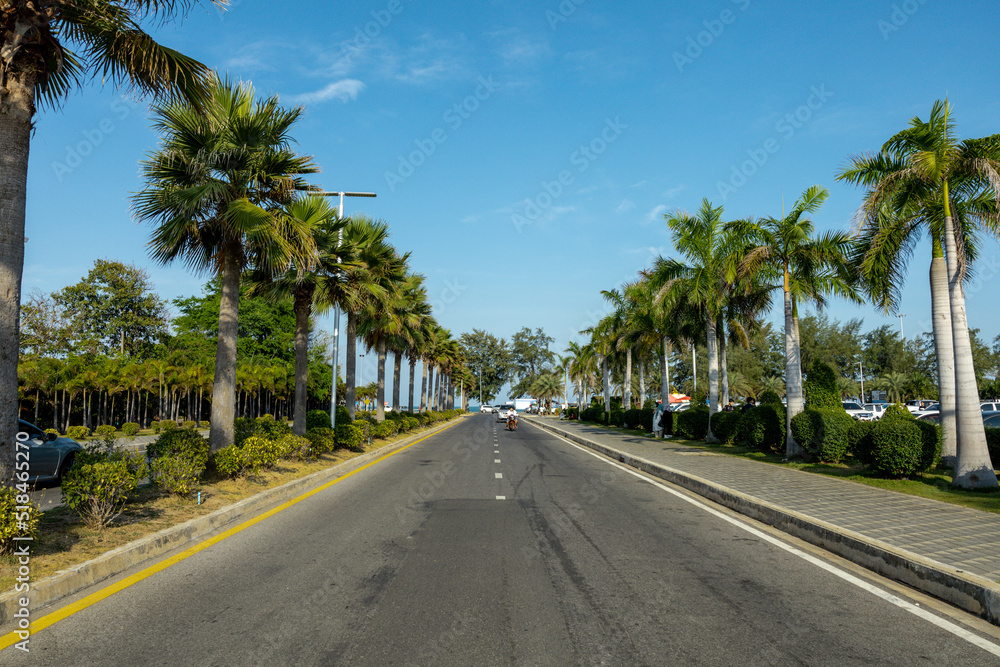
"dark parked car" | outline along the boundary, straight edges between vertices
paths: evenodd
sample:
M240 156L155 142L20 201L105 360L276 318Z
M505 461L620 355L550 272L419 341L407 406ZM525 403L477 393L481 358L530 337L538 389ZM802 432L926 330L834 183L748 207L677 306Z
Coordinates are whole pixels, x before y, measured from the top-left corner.
M23 443L28 449L18 446L15 453L15 463L22 461L26 455L29 463L28 469L29 483L46 481L61 481L62 477L72 464L77 453L83 450L80 444L70 438L47 433L25 420L19 420L18 442Z

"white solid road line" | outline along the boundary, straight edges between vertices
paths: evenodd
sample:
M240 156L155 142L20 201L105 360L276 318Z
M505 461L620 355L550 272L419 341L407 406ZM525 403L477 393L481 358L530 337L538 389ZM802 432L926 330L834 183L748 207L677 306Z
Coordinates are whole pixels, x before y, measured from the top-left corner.
M885 591L848 573L822 560L804 552L735 518L721 512L687 495L649 478L637 470L608 459L600 454L551 432L544 431L585 453L651 484L705 511L838 577L900 608L905 610L970 643L1000 658L1000 645L987 640L951 622L937 616L914 604Z

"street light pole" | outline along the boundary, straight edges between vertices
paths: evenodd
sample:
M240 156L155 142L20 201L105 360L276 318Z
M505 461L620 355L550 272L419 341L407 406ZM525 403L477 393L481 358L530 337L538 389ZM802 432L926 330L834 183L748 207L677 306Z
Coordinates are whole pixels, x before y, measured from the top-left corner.
M903 319L901 318L905 317L905 314L898 313L898 317L900 322L900 332L901 340L905 342L905 337L903 331Z
M338 375L339 343L339 331L340 307L334 306L334 336L332 356L333 375L332 384L331 413L331 428L336 429L336 396ZM338 220L343 220L345 196L364 197L376 197L376 193L332 191L322 191L314 193L319 196L339 196ZM342 239L343 233L341 228L338 232L338 251Z

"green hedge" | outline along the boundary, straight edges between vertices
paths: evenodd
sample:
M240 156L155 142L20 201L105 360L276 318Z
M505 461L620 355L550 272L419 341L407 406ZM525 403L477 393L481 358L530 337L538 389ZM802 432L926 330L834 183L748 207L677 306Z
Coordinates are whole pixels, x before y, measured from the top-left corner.
M67 428L66 435L75 440L80 440L89 437L90 433L90 429L84 426L71 426Z
M709 411L707 406L700 405L678 413L676 421L676 435L680 437L695 440L704 440L707 434L709 419Z
M140 430L140 424L133 422L127 422L122 425L122 432L125 436L130 437L136 436Z
M872 446L869 466L875 473L888 478L902 478L913 474L920 468L923 446L921 431L914 420L894 419L877 425L872 433Z
M653 416L655 412L655 408L644 408L640 409L634 408L629 410L625 411L624 418L625 427L629 429L639 429L651 432Z
M117 429L112 425L101 425L94 428L93 435L100 438L107 438L115 435Z
M870 421L859 421L855 420L848 433L848 451L851 456L866 466L870 465L872 449L872 437L875 427L880 422Z
M777 405L773 403L762 404L740 413L736 428L735 441L743 443L747 446L764 451L785 452L785 412L779 401Z
M317 455L336 449L337 443L333 429L329 428L315 428L307 431L304 437L310 442L313 454Z
M166 492L184 497L188 496L199 487L199 480L204 468L191 459L181 455L168 455L153 459L150 468L150 477L151 481Z
M839 462L847 453L849 446L849 434L855 422L839 404L835 407L805 410L791 419L792 434L794 438L808 455L816 460L833 463Z
M804 398L807 406L811 409L816 410L828 408L834 408L843 410L842 403L836 380L836 374L832 368L824 362L816 360L808 370L803 386ZM796 442L802 443L796 436Z
M741 414L735 411L730 412L722 411L714 414L711 419L711 426L713 434L716 438L722 442L731 443L735 440L736 430Z
M199 470L199 475L205 468L209 458L209 442L193 428L182 428L168 431L159 436L156 441L148 445L146 450L148 458L153 459L168 456L180 456L192 461Z
M336 425L335 439L338 446L353 449L358 449L362 448L367 439L361 429L354 424L345 423Z

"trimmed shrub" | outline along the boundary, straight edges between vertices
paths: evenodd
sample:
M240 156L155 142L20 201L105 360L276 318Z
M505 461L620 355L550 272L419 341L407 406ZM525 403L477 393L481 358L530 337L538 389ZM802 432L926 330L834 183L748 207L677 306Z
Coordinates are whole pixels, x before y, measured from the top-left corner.
M210 428L210 421L208 420L201 420L199 423L199 428L203 429L207 429Z
M914 419L914 422L920 430L921 434L921 454L918 471L922 472L930 470L936 467L940 461L942 444L942 435L941 426L928 421Z
M988 451L994 468L1000 467L1000 428L985 428Z
M0 554L7 554L13 551L18 542L13 539L17 537L27 537L33 540L37 537L39 521L42 513L38 505L30 500L27 493L20 494L20 503L18 498L19 493L14 487L0 487Z
M234 444L216 451L212 456L212 461L217 472L224 477L233 478L240 477L246 475L245 458L242 449Z
M836 374L830 365L816 359L809 369L803 387L805 402L809 409L817 410L825 408L835 408L842 409L842 404L836 380ZM793 429L793 435L798 443L803 443L794 433Z
M196 429L198 426L198 422L194 420L186 420L182 422L181 427L187 429L187 428Z
M763 405L782 405L781 398L777 393L771 390L762 391L758 401L758 406Z
M915 418L905 406L898 404L892 404L886 408L881 419L878 421L881 423L888 421L892 421L896 419L901 419L909 421L915 421Z
M150 475L151 481L166 492L185 497L199 488L199 478L205 466L199 467L195 461L185 456L179 454L158 457L152 461Z
M269 415L263 415L255 420L255 428L254 435L260 436L265 438L276 439L288 434L291 434L292 430L287 422L279 420L275 420L273 416Z
M168 431L159 436L157 440L147 446L147 455L152 459L170 456L178 456L188 459L198 468L199 474L205 469L209 458L209 442L193 428L182 428Z
M638 429L650 431L652 426L652 420L655 409L645 408L640 409L631 409L625 412L625 426L629 429Z
M154 434L159 434L161 430L161 424L159 420L154 420L151 424L151 430L152 430Z
M735 440L736 428L740 417L740 413L734 411L730 412L721 411L712 415L711 421L712 434L722 442L731 443Z
M139 455L123 452L105 455L89 452L77 454L74 464L64 476L61 485L64 502L80 516L89 527L102 530L120 515L130 494L136 487L139 480L147 474L145 462Z
M353 424L338 424L336 428L335 439L338 446L353 449L362 449L367 439L361 429L357 426Z
M773 403L759 405L742 413L736 427L735 441L744 443L749 447L765 451L783 452L785 448L785 412L783 408L778 408Z
M307 412L306 417L306 427L308 431L316 428L331 428L331 420L329 412L322 410L312 410Z
M134 437L139 433L140 429L140 424L133 422L127 422L122 425L122 432L125 436L130 437Z
M625 421L625 412L616 406L613 406L611 412L606 417L606 424L611 426L622 427Z
M84 426L71 426L67 428L67 436L75 440L80 440L89 437L91 432L90 429Z
M310 460L313 456L312 442L308 438L291 434L287 434L279 439L278 446L282 458L301 460Z
M94 428L93 435L96 437L103 438L107 438L115 435L117 430L114 426L110 425L101 425Z
M864 465L870 465L873 445L872 439L872 435L878 422L870 421L859 421L855 420L848 432L848 451L850 455Z
M886 421L882 418L872 432L872 447L869 468L878 475L889 478L900 478L908 476L917 471L920 465L923 447L920 429L913 420L893 419Z
M252 419L243 417L235 418L234 427L234 445L241 446L246 439L256 434L256 422Z
M808 409L792 418L791 425L793 437L810 457L821 461L835 463L839 462L847 452L849 444L848 434L856 421L843 410L838 401L838 406L820 409Z
M312 453L318 455L335 449L337 445L333 429L329 428L316 428L306 431L305 438L311 443Z
M411 430L415 429L419 427L419 420L414 417L410 416L406 418L406 423L408 424L408 428Z
M349 422L348 424L353 426L361 432L363 440L366 442L370 441L375 435L373 422L363 419L358 419L353 422ZM338 435L337 441L339 446L346 446L341 444L340 443L340 439ZM338 423L338 430L340 426Z
M709 412L708 407L700 405L679 413L678 412L676 424L676 434L677 436L693 440L704 440L707 434L709 421Z
M281 457L282 451L281 447L277 441L261 436L255 435L246 439L242 446L243 454L248 463L247 467L256 474L262 469L268 470L273 468Z
M349 424L353 421L349 411L346 406L338 406L336 409L336 424Z
M162 420L160 423L160 427L163 432L166 432L178 428L176 421L170 420Z

